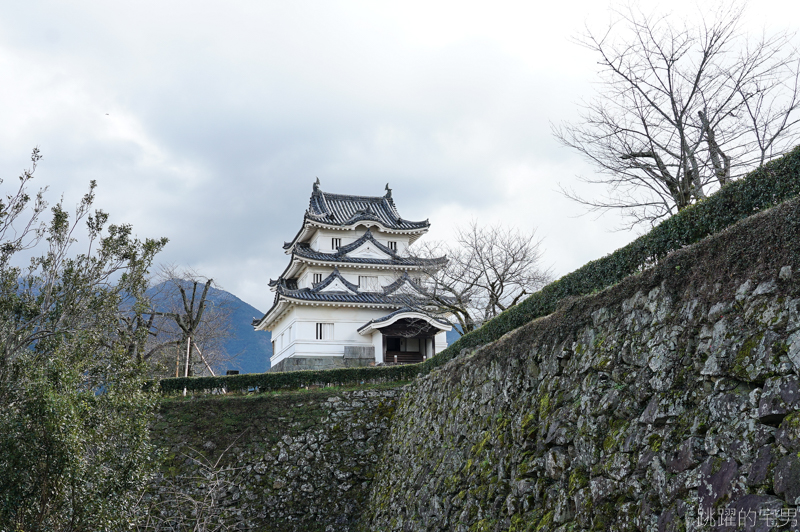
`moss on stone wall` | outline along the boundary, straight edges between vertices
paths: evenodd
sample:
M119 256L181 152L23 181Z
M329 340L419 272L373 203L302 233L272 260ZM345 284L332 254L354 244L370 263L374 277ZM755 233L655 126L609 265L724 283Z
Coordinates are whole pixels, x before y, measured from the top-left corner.
M366 503L377 462L386 439L399 388L396 384L355 390L319 390L238 396L213 396L164 399L152 434L163 453L162 475L151 488L151 515L163 523L163 530L183 530L197 512L198 501L213 523L246 530L293 531L352 531Z
M203 489L190 478L200 468L188 449L200 446L212 460L229 445L231 477L218 502L232 520L241 512L241 528L253 530L474 531L691 530L704 511L754 512L797 507L800 491L800 201L794 200L662 259L658 266L592 295L571 299L550 315L528 323L484 347L463 351L454 360L399 390L320 392L260 399L167 401L155 428L162 436L166 457L164 478L153 487L156 501L166 497L171 480L195 496Z
M796 200L744 222L730 230L666 257L657 267L593 295L577 299L483 347L462 353L447 365L416 381L399 401L362 529L395 531L678 530L693 528L702 511L757 512L769 508L795 508L800 499L800 378L800 203Z

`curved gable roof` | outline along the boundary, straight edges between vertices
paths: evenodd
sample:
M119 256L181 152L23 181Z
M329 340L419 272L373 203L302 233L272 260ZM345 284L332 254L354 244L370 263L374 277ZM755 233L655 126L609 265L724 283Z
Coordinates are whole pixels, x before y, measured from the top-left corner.
M334 271L323 280L315 285L310 289L306 289L314 293L319 293L321 292L335 281L338 280L351 292L358 293L360 288L356 285L346 280L339 271L338 268L334 268Z
M362 335L370 334L375 330L392 324L402 319L423 320L427 322L434 327L442 331L448 331L452 330L452 324L441 318L432 315L422 311L418 308L412 307L403 307L379 318L372 319L357 329L357 332Z
M387 193L383 196L376 197L335 194L322 192L317 181L314 186L306 214L309 218L330 225L348 226L364 220L376 221L388 228L395 229L421 229L429 227L429 220L419 221L412 221L404 220L399 214L391 196L391 190L387 187Z
M302 233L307 221L312 221L320 224L337 227L348 227L363 222L374 222L389 230L404 231L426 231L430 226L429 220L413 221L403 219L398 212L391 195L391 189L386 185L386 194L382 196L362 196L327 193L320 190L318 178L309 201L309 206L304 215L303 226L292 241L284 243L283 248L288 251Z
M377 241L369 229L365 234L354 242L341 247L334 253L326 253L313 250L308 244L302 243L295 246L293 253L296 257L319 261L341 263L387 265L395 266L420 267L442 267L447 261L446 257L441 257L430 259L400 256L397 252ZM362 246L365 242L369 242L382 252L391 257L387 259L362 257L349 257L348 254Z

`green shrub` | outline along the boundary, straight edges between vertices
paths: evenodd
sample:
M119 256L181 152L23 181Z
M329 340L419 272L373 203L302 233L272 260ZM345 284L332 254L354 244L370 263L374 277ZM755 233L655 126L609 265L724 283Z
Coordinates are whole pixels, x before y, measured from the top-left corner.
M398 366L350 368L328 370L238 375L234 376L166 379L161 381L161 388L166 394L181 391L208 391L225 387L229 390L254 389L263 391L312 385L337 385L411 380L420 373L424 374L454 358L461 350L489 343L532 320L552 313L564 298L581 296L604 289L621 281L626 277L652 266L670 253L720 231L755 213L769 208L800 194L800 145L791 152L757 169L744 178L727 185L704 201L683 210L624 247L607 256L589 263L545 287L524 301L485 323L482 327L465 335L442 352L420 364Z
M253 374L231 375L212 377L169 378L160 381L161 392L166 394L179 393L185 389L189 392L207 392L224 389L228 391L268 391L286 389L295 389L306 386L340 386L358 384L374 384L382 382L408 381L413 379L420 373L420 364L409 365L343 368L327 370L311 370Z

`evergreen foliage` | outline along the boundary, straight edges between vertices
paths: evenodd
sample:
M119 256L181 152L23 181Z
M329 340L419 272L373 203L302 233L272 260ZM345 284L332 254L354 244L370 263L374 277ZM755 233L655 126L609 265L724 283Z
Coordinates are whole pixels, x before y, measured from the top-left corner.
M165 241L137 240L127 225L106 225L108 214L91 210L94 199L94 182L72 218L59 203L52 207L49 222L40 222L47 208L40 192L33 200L26 190L34 170L22 174L18 191L4 196L0 206L0 441L0 530L35 532L124 530L131 526L136 496L154 468L148 425L155 403L155 394L144 392L141 352L147 332L140 318L146 307L143 297L148 268ZM89 246L85 253L73 253L79 226L86 222L87 233L82 242ZM22 268L20 253L41 248L45 250ZM34 151L34 167L40 156Z
M160 381L160 390L165 394L180 393L185 389L189 392L236 391L258 391L262 392L285 389L295 389L306 386L343 386L357 384L375 384L384 382L410 381L420 373L420 364L390 366L341 368L328 370L310 370L253 374L231 375L212 377L197 377L164 379Z

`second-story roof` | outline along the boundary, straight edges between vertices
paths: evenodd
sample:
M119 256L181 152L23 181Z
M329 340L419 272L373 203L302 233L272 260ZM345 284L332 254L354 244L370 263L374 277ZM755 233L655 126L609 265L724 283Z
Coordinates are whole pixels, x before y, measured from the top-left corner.
M313 261L346 264L381 265L403 267L442 267L447 261L446 257L430 258L422 258L410 256L401 256L394 250L380 243L368 229L365 234L353 242L341 247L335 253L326 253L314 250L306 243L300 243L295 246L293 252L296 257ZM369 257L356 257L347 255L368 242L373 245L376 249L385 254L387 258Z

